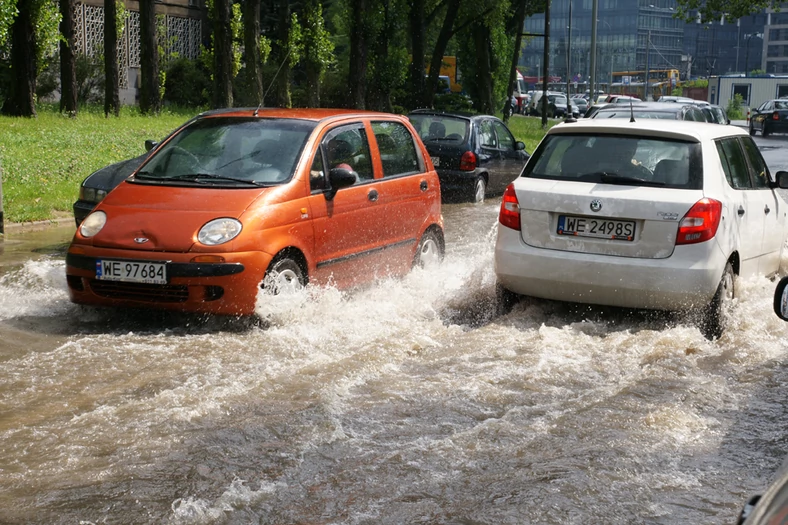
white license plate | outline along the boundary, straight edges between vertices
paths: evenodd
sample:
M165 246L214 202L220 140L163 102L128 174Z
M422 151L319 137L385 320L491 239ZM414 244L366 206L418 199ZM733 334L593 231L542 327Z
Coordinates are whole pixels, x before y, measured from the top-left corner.
M154 284L167 284L167 272L166 263L146 261L112 260L102 260L100 259L96 261L96 278L100 280L132 282Z
M434 157L430 156L431 160L435 168L440 166L440 158L438 157Z
M635 221L630 221L573 216L563 215L559 215L557 233L560 235L566 235L610 239L628 241L633 241L636 230L636 225Z

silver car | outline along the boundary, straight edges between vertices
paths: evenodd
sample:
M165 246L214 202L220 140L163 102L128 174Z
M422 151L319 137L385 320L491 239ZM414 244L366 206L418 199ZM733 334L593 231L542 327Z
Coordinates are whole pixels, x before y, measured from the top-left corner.
M605 119L585 120L559 124L549 131L518 178L507 189L502 200L494 257L499 303L504 312L521 296L630 308L699 312L700 328L707 338L719 337L724 330L728 305L735 296L737 278L777 272L786 235L786 204L774 188L788 188L788 172L770 173L756 145L743 129L685 121Z

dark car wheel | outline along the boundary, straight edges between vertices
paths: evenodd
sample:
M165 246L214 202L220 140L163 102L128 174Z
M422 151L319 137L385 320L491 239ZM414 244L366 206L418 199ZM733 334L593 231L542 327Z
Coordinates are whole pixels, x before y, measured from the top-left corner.
M508 314L519 301L521 296L507 289L501 284L496 282L495 289L495 311L496 315L503 315Z
M423 268L428 268L436 265L442 261L444 256L444 245L438 233L432 229L428 229L423 235L414 258L414 265Z
M762 124L762 128L761 132L763 137L765 137L769 135L770 133L770 131L767 126L765 120Z
M699 328L706 338L711 340L719 338L722 334L727 326L727 321L732 302L735 297L735 275L732 267L729 262L725 268L720 283L716 292L710 303L702 310Z
M751 120L749 124L749 134L753 136L756 134L756 129L755 131L754 126L752 120Z
M305 272L298 262L287 256L278 256L270 265L263 282L263 288L273 295L293 293L304 288L307 282Z
M475 180L472 188L471 201L475 203L480 203L484 201L486 193L486 182L483 176L478 176Z

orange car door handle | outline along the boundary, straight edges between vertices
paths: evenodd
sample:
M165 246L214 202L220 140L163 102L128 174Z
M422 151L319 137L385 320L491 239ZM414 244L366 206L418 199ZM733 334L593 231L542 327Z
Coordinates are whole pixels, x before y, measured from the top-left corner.
M426 180L422 180L420 183L420 189L422 192L426 192L428 188L428 184Z
M373 189L368 192L368 200L373 202L377 201L379 195L377 190Z

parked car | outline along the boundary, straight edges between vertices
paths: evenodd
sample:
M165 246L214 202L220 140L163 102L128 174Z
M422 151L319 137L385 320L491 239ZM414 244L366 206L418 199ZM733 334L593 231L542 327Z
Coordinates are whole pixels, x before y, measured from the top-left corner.
M600 103L594 104L588 107L588 108L583 116L585 118L592 118L602 109L612 105L607 103L602 102Z
M230 315L252 315L261 288L273 293L314 283L349 287L376 279L385 274L402 275L414 265L438 261L444 252L439 180L422 143L409 121L404 116L345 110L231 109L206 112L184 125L155 148L141 166L100 201L77 229L66 256L67 285L72 302L86 305L151 308Z
M614 95L609 95L605 101L607 103L622 104L626 104L642 102L642 100L636 97L624 95L618 95L612 94Z
M774 179L751 137L737 127L683 121L603 119L584 120L553 127L547 133L522 173L503 194L494 258L499 304L504 312L521 296L628 308L694 312L703 335L714 339L723 333L731 300L737 295L736 279L777 273L786 236L786 204L775 188L788 188L788 172L778 172Z
M561 94L562 95L548 95L548 117L555 118L563 118L567 116L567 99L565 95ZM571 115L575 118L579 118L580 114L579 108L574 102L570 100L569 103Z
M417 110L410 113L408 117L422 139L440 179L442 194L446 196L459 195L474 202L482 202L487 194L501 194L510 182L518 176L529 157L524 144L516 140L504 123L494 116L444 112L429 110Z
M676 103L693 104L697 101L689 97L677 96L667 95L663 95L658 98L655 102L663 103L667 102Z
M709 104L709 105L700 106L699 108L703 113L706 118L707 122L725 125L729 125L730 121L724 108L718 105L713 105Z
M577 107L580 115L584 115L588 108L588 101L582 96L573 96L571 99L572 101Z
M149 151L142 155L107 166L92 173L84 179L80 186L78 200L73 203L73 210L77 227L84 219L107 194L137 169L148 156Z
M694 105L690 104L670 103L648 102L639 102L631 104L609 104L597 110L590 118L600 119L607 118L623 118L648 119L687 120L701 122L707 122L706 118L701 109Z
M760 105L757 109L751 110L750 116L749 129L750 135L754 135L757 131L761 131L763 136L767 136L772 133L783 133L788 132L788 100L782 99L769 100Z

